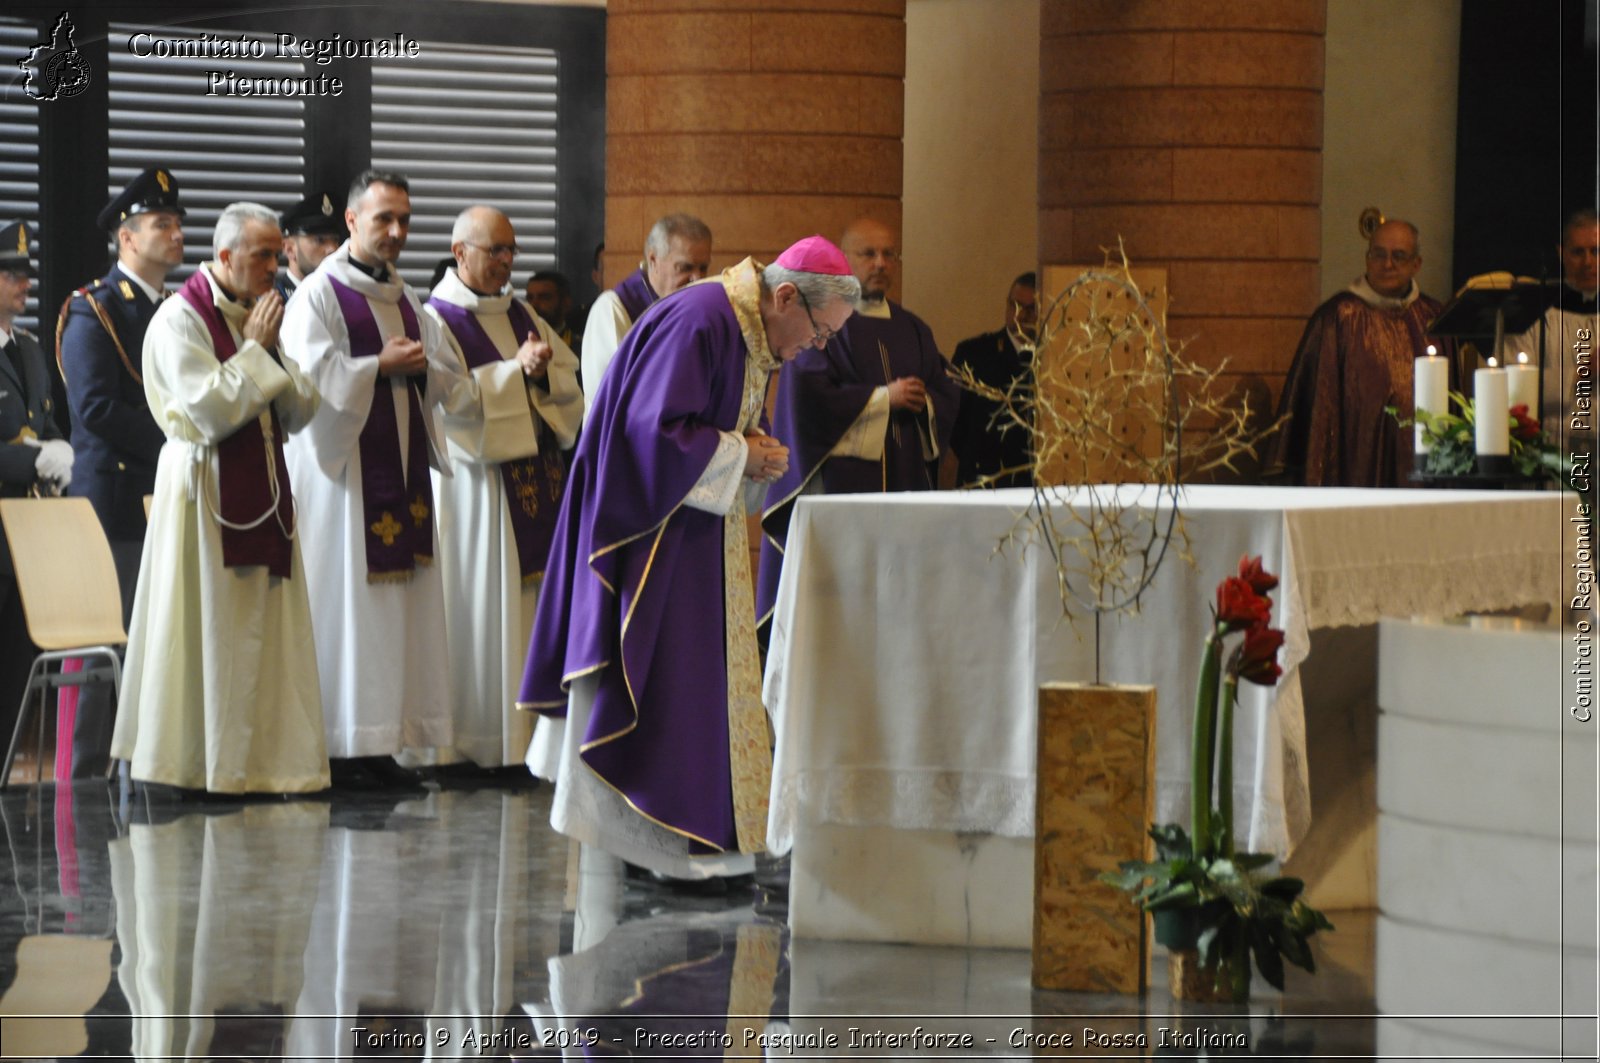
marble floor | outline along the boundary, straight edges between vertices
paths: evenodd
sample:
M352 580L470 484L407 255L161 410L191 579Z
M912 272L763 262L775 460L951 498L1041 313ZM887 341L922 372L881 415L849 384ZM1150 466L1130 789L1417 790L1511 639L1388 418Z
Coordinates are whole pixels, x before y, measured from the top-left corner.
M1027 953L791 940L787 931L784 869L764 865L754 889L722 897L691 897L627 878L604 860L582 860L569 876L568 843L547 826L549 790L447 789L409 800L373 794L304 801L117 804L116 792L100 783L46 784L0 794L5 847L0 853L0 1051L6 1059L102 1055L143 1059L546 1058L613 1056L873 1059L1245 1057L1370 1058L1378 1039L1373 1001L1373 919L1365 914L1335 913L1338 932L1321 939L1315 979L1293 972L1286 995L1262 988L1248 1007L1178 1005L1159 984L1143 998L1034 991Z

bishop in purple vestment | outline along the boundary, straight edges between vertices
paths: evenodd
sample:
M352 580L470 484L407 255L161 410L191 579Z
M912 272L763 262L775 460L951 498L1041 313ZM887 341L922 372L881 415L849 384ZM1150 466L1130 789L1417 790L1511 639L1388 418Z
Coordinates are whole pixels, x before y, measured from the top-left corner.
M770 761L756 651L748 545L744 533L744 487L763 488L786 470L789 452L762 430L764 396L771 371L844 325L860 290L838 249L818 236L797 243L768 268L749 260L657 302L633 325L594 395L561 505L534 625L519 706L566 722L558 741L535 742L527 761L535 772L558 781L551 822L561 832L661 874L691 878L745 873L763 846Z

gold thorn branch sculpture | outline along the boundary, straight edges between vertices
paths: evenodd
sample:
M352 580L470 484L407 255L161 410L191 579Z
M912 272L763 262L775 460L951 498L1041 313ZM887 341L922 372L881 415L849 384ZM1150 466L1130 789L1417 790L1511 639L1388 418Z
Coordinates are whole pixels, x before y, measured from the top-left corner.
M1019 471L1031 473L1035 485L1029 503L997 545L996 552L1039 546L1053 563L1063 614L1071 621L1077 611L1134 614L1170 548L1192 564L1181 504L1182 484L1226 470L1238 471L1238 461L1252 455L1277 424L1258 425L1247 397L1224 388L1226 359L1211 367L1186 357L1186 342L1173 342L1167 332L1165 302L1137 284L1121 240L1114 251L1107 249L1103 268L1086 271L1041 306L1037 337L1019 342L1024 369L1003 387L983 381L966 365L951 370L960 387L995 404L990 429L1029 436L1032 463L1003 469L979 481L985 487Z

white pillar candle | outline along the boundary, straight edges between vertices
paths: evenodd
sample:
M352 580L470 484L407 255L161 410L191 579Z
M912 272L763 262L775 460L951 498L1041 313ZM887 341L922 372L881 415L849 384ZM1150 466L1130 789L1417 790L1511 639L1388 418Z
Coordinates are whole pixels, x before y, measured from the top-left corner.
M1528 416L1536 416L1539 390L1539 372L1537 367L1527 364L1528 358L1526 352L1519 352L1518 357L1519 364L1507 366L1508 394L1508 406L1515 406L1521 404L1526 405Z
M1414 406L1435 416L1446 414L1448 407L1448 360L1436 354L1436 347L1430 344L1426 355L1414 361ZM1427 453L1430 447L1424 440L1424 427L1418 420L1414 429L1414 452L1418 454Z
M1488 368L1476 370L1474 378L1474 396L1476 439L1476 453L1481 456L1505 456L1509 454L1509 408L1506 371L1495 366L1492 358Z

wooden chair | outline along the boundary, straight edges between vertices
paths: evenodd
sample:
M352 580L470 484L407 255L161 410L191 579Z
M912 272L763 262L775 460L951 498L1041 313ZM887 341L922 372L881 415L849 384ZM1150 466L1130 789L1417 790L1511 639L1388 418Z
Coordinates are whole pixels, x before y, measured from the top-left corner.
M40 710L39 730L42 765L46 702L50 690L109 680L120 695L122 663L120 652L126 642L118 578L107 539L88 499L78 497L0 499L0 521L8 541L29 636L40 651L33 662L0 777L0 790L6 786L31 705ZM83 658L83 671L62 674L60 662L73 657ZM70 736L59 736L57 741L71 741Z

